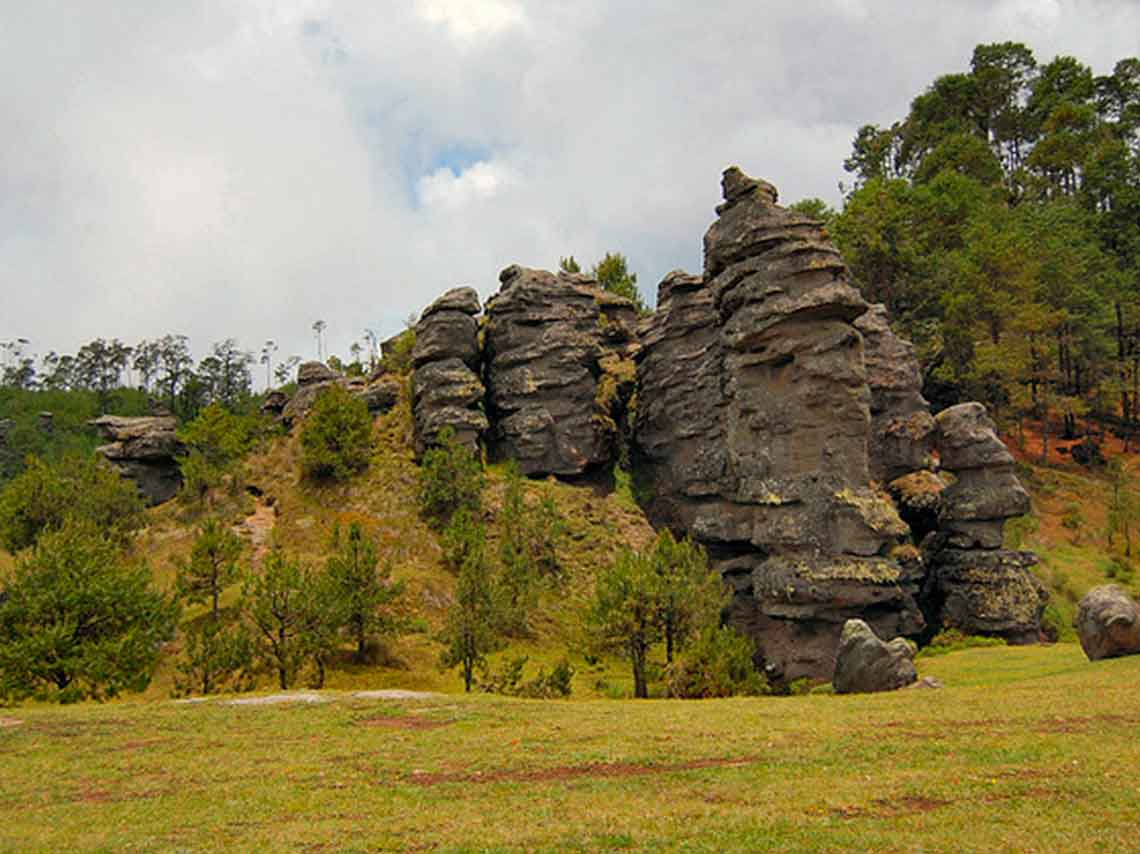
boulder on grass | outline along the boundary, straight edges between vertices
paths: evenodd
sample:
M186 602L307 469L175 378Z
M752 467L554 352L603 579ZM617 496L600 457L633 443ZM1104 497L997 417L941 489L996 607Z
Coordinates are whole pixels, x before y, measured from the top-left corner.
M865 693L895 690L914 683L917 678L914 662L915 648L903 638L896 638L889 642L882 641L864 621L853 618L844 624L837 655L833 686L836 693Z
M1075 622L1081 645L1089 660L1095 660L1136 654L1140 654L1140 607L1121 587L1114 585L1105 585L1090 590L1080 601Z

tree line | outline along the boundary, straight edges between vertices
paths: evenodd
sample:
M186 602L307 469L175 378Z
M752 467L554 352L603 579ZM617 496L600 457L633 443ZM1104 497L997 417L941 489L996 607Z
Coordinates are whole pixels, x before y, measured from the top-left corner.
M825 221L866 297L887 305L897 327L917 344L928 398L939 408L966 399L981 399L1008 429L1032 418L1075 435L1080 419L1090 419L1132 438L1140 420L1140 58L1120 59L1109 74L1098 75L1074 57L1060 56L1042 64L1024 43L979 44L966 71L940 76L912 102L907 115L889 126L867 125L859 129L844 168L855 177L839 212L814 199L793 206Z

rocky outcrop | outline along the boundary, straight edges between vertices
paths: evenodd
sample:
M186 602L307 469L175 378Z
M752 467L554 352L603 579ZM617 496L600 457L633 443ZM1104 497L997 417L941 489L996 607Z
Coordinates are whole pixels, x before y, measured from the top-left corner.
M724 202L705 238L705 274L701 279L674 273L662 283L659 310L645 325L638 370L637 457L653 497L649 510L653 521L689 534L706 546L713 561L734 589L733 620L756 638L765 667L773 679L830 678L842 625L850 618L865 617L882 636L914 634L924 625L916 600L922 567L910 556L901 561L891 554L910 534L886 494L871 488L867 442L872 417L861 335L853 322L868 308L847 279L846 268L819 223L777 205L776 188L731 169L723 177Z
M964 403L945 410L937 416L941 465L957 479L940 494L939 529L924 545L928 567L925 598L937 624L972 634L996 634L1016 643L1037 641L1041 616L1046 603L1046 593L1029 569L1037 563L1033 554L1002 549L1005 520L1030 512L1029 498L1013 471L1014 461L981 403Z
M914 663L915 647L904 638L896 638L889 642L882 641L863 620L854 619L846 622L841 633L832 683L835 692L841 694L878 692L895 690L916 683L917 675Z
M443 295L424 311L415 329L415 345L412 351L413 376L412 395L415 432L415 449L418 456L437 441L443 430L450 429L457 441L474 452L478 449L480 438L489 425L482 409L484 389L478 373L481 363L478 335L479 325L476 317L480 311L479 295L471 288L456 288Z
M106 415L90 422L111 442L98 448L97 452L105 458L125 477L135 481L144 499L151 505L163 503L173 498L180 489L182 481L181 474L176 458L183 448L177 437L177 420L173 417L123 417Z
M372 414L381 414L391 409L399 399L400 383L396 378L380 374L366 380L362 377L346 377L320 362L306 362L298 367L297 391L283 402L284 395L280 392L270 392L261 410L269 414L277 413L285 425L290 428L306 417L322 391L331 385L338 384L355 396L363 400Z
M1075 622L1081 645L1090 661L1129 655L1140 654L1140 606L1121 588L1115 585L1107 585L1091 589L1080 601Z
M936 431L936 423L922 394L922 376L912 343L896 336L890 328L886 307L876 303L854 322L864 339L864 359L870 396L869 464L871 478L885 484L898 478L931 467Z
M578 274L557 273L512 266L502 271L500 291L488 301L484 345L484 377L489 421L488 449L493 459L516 459L525 474L573 477L609 468L615 458L620 432L622 365L636 348L635 309L631 302L602 291L594 279ZM626 388L632 387L632 366L624 372Z

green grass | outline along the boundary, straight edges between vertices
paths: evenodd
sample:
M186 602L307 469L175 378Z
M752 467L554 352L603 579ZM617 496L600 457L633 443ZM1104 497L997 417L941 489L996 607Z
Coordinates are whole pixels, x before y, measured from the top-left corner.
M922 662L922 673L945 681L943 690L849 697L823 695L707 701L526 701L452 695L406 701L369 701L330 691L324 704L256 707L131 701L73 707L29 707L0 712L22 722L0 730L0 847L12 850L479 850L677 850L1076 851L1136 849L1140 793L1135 770L1140 760L1140 657L1088 664L1076 646L971 649Z

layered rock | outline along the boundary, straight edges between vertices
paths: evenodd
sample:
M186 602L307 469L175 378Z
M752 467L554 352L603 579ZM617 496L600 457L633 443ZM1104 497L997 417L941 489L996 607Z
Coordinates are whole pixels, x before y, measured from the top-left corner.
M938 533L929 538L924 548L929 566L925 599L938 624L968 633L1001 635L1014 642L1037 641L1046 596L1043 588L1030 571L1037 561L1033 554L1002 549L1005 520L1030 512L1029 498L1013 471L1014 461L981 403L964 403L945 410L937 416L941 465L957 478L941 495Z
M592 278L580 274L554 273L511 265L500 274L501 290L488 302L484 344L484 376L489 420L488 449L494 459L516 459L525 474L573 477L608 468L614 460L620 433L621 386L632 387L632 371L621 367L636 347L634 306L629 301L604 292Z
M832 683L836 693L866 693L896 690L915 683L917 675L914 663L915 647L904 638L896 638L888 642L882 641L863 620L854 619L846 622L841 633Z
M270 392L262 408L265 413L278 415L287 427L291 427L306 417L323 390L331 385L339 384L352 394L364 401L371 413L378 414L386 412L396 405L400 392L400 382L394 377L378 374L366 379L362 377L346 377L320 362L306 362L299 366L297 380L298 389L290 399L278 391Z
M914 560L898 561L891 553L910 534L886 495L871 488L867 445L871 419L862 337L853 322L868 308L847 279L846 268L819 223L777 205L776 188L731 169L723 177L724 202L705 238L705 276L700 280L675 273L662 284L663 303L645 327L638 376L637 447L654 498L649 509L654 521L688 533L707 546L713 561L735 589L734 619L757 639L764 665L774 678L831 677L841 628L848 618L865 617L884 637L919 632L924 622L915 600L922 570Z
M885 484L912 473L931 468L937 426L921 393L922 375L912 344L894 334L890 327L886 307L875 303L854 323L864 339L864 359L870 396L869 460L871 478Z
M1075 622L1081 645L1089 660L1097 660L1128 655L1140 654L1140 606L1121 588L1115 585L1107 585L1091 589L1080 601Z
M412 351L413 376L412 391L416 452L418 456L437 441L442 431L449 428L457 441L474 452L489 423L482 409L484 388L479 376L481 357L478 338L479 326L476 316L480 313L478 294L471 288L456 288L443 295L424 311L416 327L415 345Z
M121 475L134 481L144 499L152 506L172 499L181 487L182 479L176 457L183 449L176 432L178 420L169 416L147 417L123 417L106 415L90 422L111 442L98 448L97 452L109 461Z

